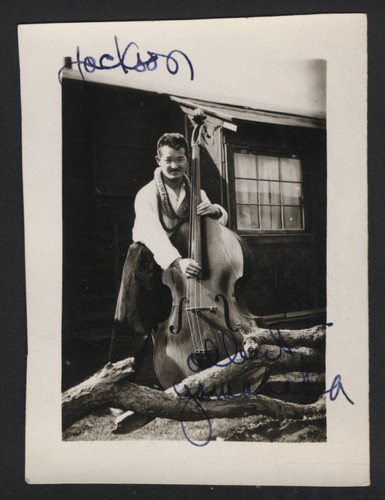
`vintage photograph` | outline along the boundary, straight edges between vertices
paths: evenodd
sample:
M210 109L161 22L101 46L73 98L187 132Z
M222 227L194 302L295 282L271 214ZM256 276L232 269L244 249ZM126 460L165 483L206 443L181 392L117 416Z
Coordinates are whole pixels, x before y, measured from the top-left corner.
M282 61L282 69L272 71L267 61L255 65L266 70L260 77L267 89L277 86L280 100L264 106L268 96L258 93L247 101L240 93L225 100L208 89L191 97L167 93L160 87L151 91L132 86L127 79L120 84L95 83L79 77L78 66L67 60L62 75L63 165L63 288L62 389L67 392L63 408L63 440L187 439L200 447L212 440L306 442L326 441L325 368L326 310L326 62L322 60ZM308 95L308 113L295 112L295 87L299 78ZM79 409L79 383L85 397ZM104 396L97 395L100 382ZM110 376L110 391L105 388Z
M364 15L328 15L166 21L75 23L20 26L19 31L22 112L28 347L26 419L26 481L32 483L210 484L227 485L363 485L369 483L368 371L366 129L366 20Z

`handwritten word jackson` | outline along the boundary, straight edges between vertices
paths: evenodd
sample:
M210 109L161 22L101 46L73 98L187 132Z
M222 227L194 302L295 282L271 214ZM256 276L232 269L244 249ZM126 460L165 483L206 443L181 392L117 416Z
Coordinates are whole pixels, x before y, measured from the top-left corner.
M134 71L140 73L148 71L152 72L158 69L161 61L164 61L167 71L172 75L176 75L182 65L187 71L191 80L195 79L193 66L188 56L180 50L175 49L166 54L162 54L157 52L147 51L142 55L138 45L134 42L130 42L122 49L119 43L117 36L114 36L115 48L113 53L104 53L98 59L89 55L82 58L80 54L80 49L77 45L76 52L76 59L69 62L60 69L58 73L59 82L61 83L63 70L72 67L76 67L82 79L85 80L85 74L97 71L108 71L120 69L125 74Z

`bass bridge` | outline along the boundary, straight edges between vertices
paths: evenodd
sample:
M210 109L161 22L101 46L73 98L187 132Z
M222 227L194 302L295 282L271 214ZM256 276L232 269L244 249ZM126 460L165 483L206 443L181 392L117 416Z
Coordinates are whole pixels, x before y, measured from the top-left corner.
M216 306L208 306L206 307L186 307L186 312L192 312L198 314L202 312L216 312L217 308Z

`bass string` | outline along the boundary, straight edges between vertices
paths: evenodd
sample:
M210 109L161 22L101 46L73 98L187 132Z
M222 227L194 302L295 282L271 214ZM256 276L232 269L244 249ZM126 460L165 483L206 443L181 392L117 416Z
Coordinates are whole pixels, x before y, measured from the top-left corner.
M192 304L193 312L191 313L194 319L194 330L192 331L192 335L195 339L198 345L200 350L203 350L203 340L200 323L197 310L201 306L198 302L198 294L199 278L189 278L190 286L190 290L192 287ZM192 257L194 260L198 260L197 244L199 243L197 239L198 231L198 217L195 212L195 216L193 219L194 235L193 240L193 250ZM196 211L197 200L195 200L194 207Z
M201 319L198 313L198 309L201 310L202 308L202 293L201 280L202 276L194 278L194 289L195 309L195 313L196 321L198 329L200 345L200 349L203 351L204 347L204 336L201 329ZM196 216L195 220L196 224L196 230L199 231L198 226L200 223L200 216ZM195 256L201 261L201 252L199 252L199 256ZM198 262L201 264L202 266L202 262ZM201 241L198 243L201 244Z
M198 347L195 337L194 330L195 332L194 323L194 313L190 310L193 306L193 293L191 287L191 279L187 278L186 293L187 298L185 308L190 334L194 350L197 351ZM194 253L193 249L194 233L194 219L193 215L194 207L195 203L194 202L193 193L191 193L190 207L189 230L189 250L188 257L193 258Z
M198 309L201 311L204 304L202 302L202 275L198 278L194 278L194 291L195 307L196 313L195 313L198 330L199 335L200 347L203 352L204 349L204 344L206 332L206 326L200 315L198 313ZM199 231L199 236L201 236L201 216L197 215L195 218L196 228L196 235ZM196 255L196 261L197 259L203 268L202 257L201 246L202 244L201 237L199 237L199 253L200 254ZM197 200L197 206L200 199L199 197ZM202 324L203 326L203 334L202 331Z
M197 208L201 200L200 191L200 171L196 167L196 185L195 183L196 190L195 194L196 198L195 203L195 215L194 219L195 227L196 243L196 247L197 255L195 260L199 261L199 265L200 263L203 268L202 258L202 250L201 227L201 216L197 214ZM196 313L195 313L199 336L200 343L200 347L203 352L204 349L204 335L202 334L201 325L202 322L200 317L198 314L198 309L202 310L202 287L201 283L202 275L200 277L194 278L195 292L195 307ZM202 268L201 274L203 272ZM199 144L197 147L199 148Z
M203 351L204 345L203 337L199 318L197 314L197 309L201 307L201 292L198 294L198 288L201 289L198 278L189 278L187 282L187 291L189 307L190 311L187 311L187 317L190 317L189 326L194 349L197 350L197 347ZM194 177L192 192L192 199L190 205L190 258L196 260L200 260L198 256L197 246L201 243L198 237L200 232L199 227L200 222L199 217L196 213L199 199L199 193L197 192L200 184L198 174L199 176L198 169L195 168L193 173Z
M195 280L195 300L197 301L199 296L199 302L195 306L201 310L204 305L202 302L202 282L203 274L202 249L202 237L201 216L197 214L197 208L201 200L201 185L200 170L199 159L198 161L198 169L196 164L195 167L196 176L195 191L196 198L195 209L195 215L196 233L199 237L197 243L199 246L199 255L197 259L202 267L201 276ZM204 346L204 337L206 334L206 326L204 322L204 334L202 335L201 327L202 321L201 317L199 316L197 311L197 320L199 331L201 349L203 352ZM200 149L199 143L201 142L202 126L199 129L199 134L198 143L196 147L197 151L196 157L199 158L200 154L199 147Z
M190 333L191 338L194 350L196 351L198 347L195 339L195 335L193 334L194 330L194 316L192 312L187 309L192 306L191 305L191 290L190 279L188 279L187 282L187 292L186 311L186 315Z

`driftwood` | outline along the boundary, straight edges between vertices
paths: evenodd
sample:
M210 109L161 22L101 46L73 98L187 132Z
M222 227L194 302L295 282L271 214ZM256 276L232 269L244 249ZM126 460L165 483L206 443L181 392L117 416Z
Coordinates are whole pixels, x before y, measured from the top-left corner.
M239 357L233 365L229 360L218 363L221 367L227 364L225 373L222 368L218 370L212 368L188 379L188 387L193 391L192 385L197 379L198 383L204 383L207 393L207 386L213 386L220 387L226 384L229 380L239 378L243 371L247 368L247 382L253 387L253 375L258 381L258 375L252 373L251 360L259 366L269 367L269 373L285 373L281 376L273 375L269 380L268 390L274 392L274 387L283 383L285 391L292 390L297 394L304 390L305 384L321 383L325 376L314 373L308 374L308 370L315 370L324 371L324 356L322 352L325 344L325 326L319 326L299 331L288 330L249 328L243 325L237 324L245 338L245 342L243 354L247 359ZM139 414L128 411L116 417L114 433L130 433L148 424L153 419ZM292 347L305 344L317 347L321 350L305 347ZM247 367L238 368L243 361L247 363ZM260 345L262 341L269 345ZM292 370L296 374L296 378L293 377ZM250 353L246 346L251 346ZM280 346L273 345L276 341ZM185 380L180 385L186 384ZM170 393L169 389L166 393Z
M324 385L325 381L325 377L324 373L314 373L292 372L270 375L270 372L267 372L260 382L259 387L270 396L275 396L287 394L288 392L296 394L304 393L312 385ZM153 418L130 411L122 412L115 418L115 428L112 432L118 434L130 433L141 428L151 422ZM183 385L189 387L190 392L194 394L192 387L186 381L181 383L177 390L183 392ZM171 388L164 392L171 395L175 394L174 388ZM251 387L253 393L258 392L252 386ZM199 387L195 386L195 391L199 390ZM217 395L220 391L220 387L218 387ZM248 378L248 381L253 381Z
M265 368L260 362L250 360L246 360L239 355L233 359L233 362L229 364L229 359L219 364L219 366L214 366L191 376L165 391L164 393L171 396L179 395L183 396L191 394L195 396L202 396L219 395L224 391L234 394L244 391L245 387L253 392L260 386L261 382L269 376L270 370L267 373ZM130 410L118 416L115 420L116 427L113 432L119 434L130 433L146 425L154 419Z
M64 429L94 409L104 406L104 393L97 390L99 387L106 388L112 387L116 383L134 372L134 358L128 358L115 363L108 363L91 377L78 385L66 391L62 394L62 427Z
M278 371L303 371L310 365L313 371L315 365L323 366L323 358L319 352L309 348L287 349L263 345L251 359L245 359L245 354L241 353L214 366L191 376L180 383L164 392L145 387L120 379L125 377L132 372L133 358L113 364L109 364L90 379L64 393L62 400L63 429L67 427L90 411L107 406L119 407L140 414L134 416L142 422L140 427L155 417L171 418L180 421L237 417L259 413L274 416L282 415L288 418L299 418L324 414L325 408L322 400L311 405L303 405L285 402L257 394L249 382L254 375L257 385L263 366ZM231 389L231 381L241 377L245 382L240 394L234 395Z
M324 356L322 352L308 347L304 347L292 348L288 350L272 345L262 345L259 350L255 355L262 358L260 361L265 366L269 366L273 372L282 372L301 371L305 372L312 371L324 371Z
M269 378L269 384L276 383L290 383L291 385L308 384L325 384L325 377L324 373L314 373L292 372L288 373L279 374L271 375Z
M114 385L118 378L122 379L133 372L133 357L114 364L108 364L91 378L65 392L62 397L62 416L64 429L89 411L105 406L116 406L137 412L138 410L119 403L119 398L114 391L118 385ZM245 366L252 376L262 368L259 360L246 360L239 356L234 358L232 363L227 366L214 366L189 377L173 388L168 389L165 393L159 391L155 392L169 396L184 395L189 391L193 394L199 390L208 393L212 393L214 389L222 387L227 381L238 376L245 371ZM105 376L109 369L114 372L113 377ZM140 385L130 384L134 387L140 389ZM121 383L119 387L125 388Z
M254 336L256 341L260 344L266 344L292 348L301 347L308 347L316 349L321 349L325 347L326 327L325 325L320 325L306 329L296 330L281 330L278 325L271 325L269 329L264 329L248 326L238 323L238 326L241 332L245 337L250 336Z
M84 406L80 412L78 404L75 412L71 406L68 397L63 406L63 428L68 427L86 413L108 405L119 406L151 418L160 417L183 421L191 421L218 418L229 418L246 416L258 413L275 417L297 418L321 416L325 414L325 405L322 399L313 404L305 405L285 402L265 396L241 395L234 397L225 396L207 400L201 400L196 396L175 396L147 387L138 385L130 382L123 381L118 384L101 384L88 391L83 391L81 401Z

